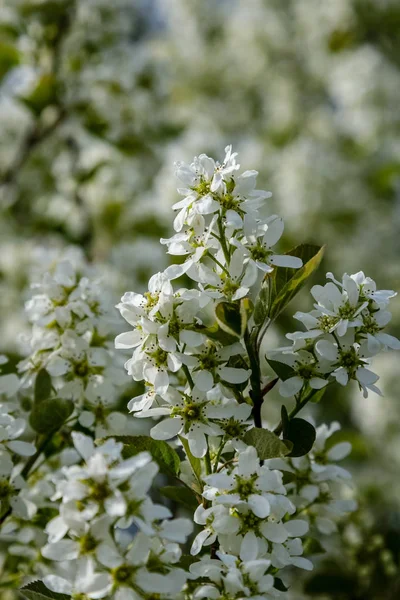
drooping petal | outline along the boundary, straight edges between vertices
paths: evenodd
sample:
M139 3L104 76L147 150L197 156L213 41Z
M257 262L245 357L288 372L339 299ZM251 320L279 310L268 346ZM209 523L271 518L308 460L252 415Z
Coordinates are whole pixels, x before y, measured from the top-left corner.
M175 436L179 433L183 426L183 422L181 417L176 417L174 418L169 418L162 421L153 427L150 432L153 439L162 440L167 440Z

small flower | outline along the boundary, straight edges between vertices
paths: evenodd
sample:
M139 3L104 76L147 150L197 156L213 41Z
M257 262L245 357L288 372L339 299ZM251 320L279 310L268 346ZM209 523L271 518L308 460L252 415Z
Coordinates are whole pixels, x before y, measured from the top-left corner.
M340 344L329 340L321 340L316 343L316 352L323 358L330 362L333 368L331 375L335 378L337 382L344 386L352 379L356 380L363 391L364 398L368 396L368 390L373 391L381 396L380 390L374 385L380 377L368 369L370 353L368 349L368 344L366 340L360 344L354 341L354 335L349 335L345 338L341 339Z

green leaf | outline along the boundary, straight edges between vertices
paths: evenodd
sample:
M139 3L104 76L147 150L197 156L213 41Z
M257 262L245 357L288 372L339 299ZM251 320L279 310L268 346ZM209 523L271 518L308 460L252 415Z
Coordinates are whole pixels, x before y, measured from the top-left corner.
M199 561L199 558L195 556L184 554L183 554L180 559L178 563L176 563L176 566L186 571L189 571L189 567L194 563Z
M292 367L284 363L266 358L266 360L270 366L279 378L284 381L294 376L295 372Z
M180 459L177 453L167 442L160 440L154 440L149 436L138 435L140 436L113 436L118 441L123 443L123 449L122 453L124 458L129 458L143 451L148 451L152 456L154 460L158 465L161 472L174 477L180 473Z
M267 275L267 279L269 290L270 305L268 309L268 316L274 320L289 303L305 284L309 278L318 267L322 259L325 248L313 245L303 244L286 253L289 255L298 257L303 260L303 265L300 269L284 268L275 268L271 274Z
M242 338L246 329L248 317L247 315L246 304L239 302L221 302L215 307L216 320L221 329L227 333L238 338Z
M52 388L52 379L50 375L46 369L41 369L37 374L35 382L34 393L34 400L35 404L47 399L50 396Z
M198 481L201 486L201 475L202 477L201 460L193 455L190 450L188 440L182 436L178 436L182 444L186 454L188 460Z
M307 538L304 544L304 554L308 556L311 555L322 554L326 553L326 551L319 540L314 538Z
M306 420L298 418L293 418L283 428L283 435L285 440L289 440L294 445L289 455L291 457L297 457L305 455L312 449L316 436L316 432L314 426Z
M160 493L167 498L173 501L183 505L191 510L196 510L199 504L195 493L186 487L172 486L166 486L159 489Z
M254 319L255 326L261 326L268 317L269 295L269 291L270 287L267 279L265 279L258 295L255 302L255 306L253 315Z
M21 101L38 117L46 107L56 103L57 97L57 83L53 74L43 74L33 91L29 95L21 98Z
M219 341L222 345L229 345L237 342L237 338L236 334L232 335L223 330L218 324L219 323L215 322L212 327L203 328L199 327L198 331L205 334L209 338L213 340Z
M37 432L41 434L45 434L59 429L72 413L74 409L73 401L61 399L53 398L43 400L38 404L34 406L30 414L29 421L32 428Z
M287 430L289 423L289 418L287 410L284 404L281 407L281 414L282 428L283 436L285 439Z
M2 80L9 70L19 64L20 60L20 54L18 50L14 45L3 42L0 42L0 81Z
M284 441L280 440L274 433L268 430L255 427L246 432L246 433L243 437L243 442L256 448L259 458L263 460L280 457L283 457L289 454L291 450L291 444L287 445Z
M23 596L29 600L70 600L70 595L66 594L57 593L52 591L48 589L42 581L38 580L33 582L32 582L20 589L19 591Z
M310 389L310 391L306 394L305 399L314 403L319 403L326 391L327 387L327 385L319 390Z

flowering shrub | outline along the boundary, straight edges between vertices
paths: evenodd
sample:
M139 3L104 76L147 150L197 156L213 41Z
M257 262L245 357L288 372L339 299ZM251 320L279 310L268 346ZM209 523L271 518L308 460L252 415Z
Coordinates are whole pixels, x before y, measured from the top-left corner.
M312 557L344 517L356 509L349 472L337 464L350 453L351 444L329 439L341 428L337 422L315 428L312 422L296 416L308 402L320 402L327 387L355 381L363 395L380 392L370 362L379 352L400 348L400 341L383 331L391 316L387 308L394 291L377 289L375 283L361 272L337 280L328 272L328 284L313 286L314 311L294 315L306 329L286 335L293 345L264 351L267 330L319 266L324 248L304 244L283 255L273 249L284 232L283 219L267 213L269 193L256 188L257 171L240 172L236 154L229 145L221 164L203 153L190 164L176 163L181 199L175 204L174 235L161 241L175 259L172 265L151 277L146 293L126 292L117 307L130 329L115 336L115 349L130 352L124 366L130 378L144 386L141 394L132 398L123 414L117 402L128 383L111 342L113 320L106 287L84 261L58 260L34 287L34 294L25 306L32 326L26 358L18 366L18 374L7 374L0 377L1 535L7 547L5 584L18 589L27 599L112 598L118 600L211 599L234 600L284 597L291 584L293 571L313 569ZM277 383L281 397L295 399L290 411L282 404L281 421L272 427L263 401ZM35 435L32 443L23 439L27 419ZM261 362L265 355L272 376L264 376ZM144 424L139 435L133 435L129 423Z

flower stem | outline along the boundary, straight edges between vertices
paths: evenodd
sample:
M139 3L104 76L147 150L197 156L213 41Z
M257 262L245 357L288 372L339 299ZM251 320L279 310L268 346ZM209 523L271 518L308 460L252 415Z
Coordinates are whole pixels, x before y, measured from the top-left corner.
M193 389L194 387L194 383L187 365L182 364L182 368L186 377L188 383L190 387L190 389Z

